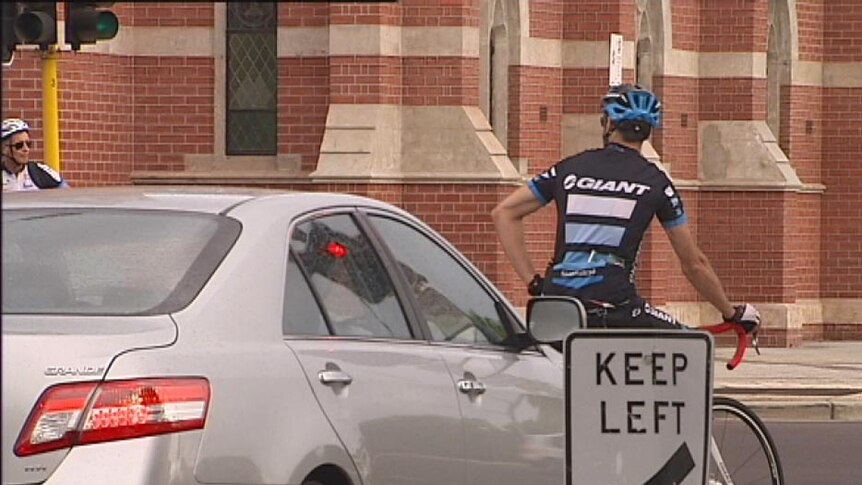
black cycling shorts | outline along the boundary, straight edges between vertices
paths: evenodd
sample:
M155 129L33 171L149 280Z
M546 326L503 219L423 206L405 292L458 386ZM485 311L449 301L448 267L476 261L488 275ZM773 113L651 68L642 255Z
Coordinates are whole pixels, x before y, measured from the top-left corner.
M681 329L688 328L669 314L651 305L641 297L634 297L624 303L615 305L611 308L607 308L584 301L587 312L587 328L632 329Z

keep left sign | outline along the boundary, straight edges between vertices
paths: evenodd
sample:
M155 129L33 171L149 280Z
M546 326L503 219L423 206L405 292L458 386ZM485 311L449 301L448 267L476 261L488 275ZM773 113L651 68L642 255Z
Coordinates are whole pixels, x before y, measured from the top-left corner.
M699 485L706 483L711 422L713 338L706 332L670 330L588 330L575 330L565 341L566 375L567 485L666 485L670 484Z

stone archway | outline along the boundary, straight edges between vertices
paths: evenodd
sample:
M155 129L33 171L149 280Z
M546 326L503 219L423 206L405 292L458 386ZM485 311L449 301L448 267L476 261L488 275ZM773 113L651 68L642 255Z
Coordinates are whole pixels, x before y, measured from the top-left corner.
M644 12L640 14L638 37L636 44L636 54L635 77L636 83L648 89L652 89L654 72L653 57L652 51L653 51L652 39L648 12Z
M662 75L664 71L665 48L669 48L669 41L672 27L669 16L670 4L668 0L635 0L637 5L637 39L636 43L635 78L636 82L652 90L654 83L654 77Z
M782 104L783 92L791 82L792 52L791 11L786 0L769 0L768 10L769 23L767 57L767 123L783 151L787 152L787 123L788 113L785 113Z
M489 89L488 100L489 106L488 119L496 136L503 146L508 148L508 117L509 105L508 98L509 94L508 89L509 82L508 78L509 60L507 29L505 24L498 24L491 29L489 43Z
M480 108L491 126L496 137L504 147L508 149L509 80L509 69L518 59L521 11L521 6L519 0L492 0L484 2L480 28Z
M635 50L635 82L649 89L654 89L654 77L664 73L663 65L665 44L665 37L669 38L671 25L664 11L669 9L669 0L635 0L637 8L637 26ZM645 157L664 168L670 169L670 167L663 167L658 153L655 149L652 142L647 141L642 150Z

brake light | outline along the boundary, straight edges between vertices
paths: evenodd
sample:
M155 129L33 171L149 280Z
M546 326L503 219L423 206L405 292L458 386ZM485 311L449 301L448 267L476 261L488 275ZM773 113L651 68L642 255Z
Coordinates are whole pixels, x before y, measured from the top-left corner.
M203 378L163 378L119 381L62 384L51 387L44 392L31 413L14 448L15 455L26 456L84 444L126 439L203 428L210 398L209 382Z
M342 258L346 256L348 252L347 247L335 241L331 241L326 245L325 250L329 255L337 259Z

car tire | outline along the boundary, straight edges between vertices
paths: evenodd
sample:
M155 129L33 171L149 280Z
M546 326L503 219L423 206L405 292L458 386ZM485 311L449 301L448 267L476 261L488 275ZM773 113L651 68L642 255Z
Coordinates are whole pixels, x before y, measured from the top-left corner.
M308 480L310 481L305 481L301 484L304 485L326 485L322 483L315 480Z

